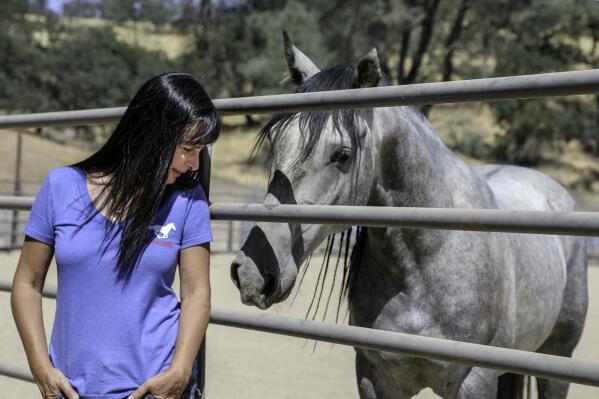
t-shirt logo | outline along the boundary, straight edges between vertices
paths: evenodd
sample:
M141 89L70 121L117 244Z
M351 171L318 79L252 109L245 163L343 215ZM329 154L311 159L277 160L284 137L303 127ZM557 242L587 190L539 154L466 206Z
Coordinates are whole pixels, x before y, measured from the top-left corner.
M153 230L156 235L157 238L162 239L168 238L168 236L171 230L176 230L175 224L171 222L166 225L163 226L159 225L153 225L149 227L149 228Z

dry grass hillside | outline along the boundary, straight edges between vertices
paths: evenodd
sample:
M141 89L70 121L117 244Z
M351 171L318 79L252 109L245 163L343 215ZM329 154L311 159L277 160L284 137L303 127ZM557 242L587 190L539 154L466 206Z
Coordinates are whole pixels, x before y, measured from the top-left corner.
M117 38L123 42L149 50L158 51L163 52L169 59L174 59L189 49L192 44L192 35L184 35L174 30L171 26L167 25L158 28L150 22L144 21L129 21L121 23L115 23L111 21L97 18L66 18L62 21L70 27L76 28L95 27L111 27ZM41 31L37 33L37 39L41 44L45 44L48 40L47 32ZM30 19L38 19L41 17L32 15L31 14Z

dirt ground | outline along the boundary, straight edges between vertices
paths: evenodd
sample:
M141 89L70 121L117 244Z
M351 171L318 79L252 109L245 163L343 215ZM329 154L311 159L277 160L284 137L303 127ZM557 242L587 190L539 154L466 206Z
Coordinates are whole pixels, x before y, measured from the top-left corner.
M235 328L210 325L207 335L207 397L211 399L234 398L303 398L358 398L355 381L353 348L320 342L314 351L313 341L250 331ZM220 254L212 256L211 282L213 295L213 308L236 310L257 314L258 309L244 306L240 303L238 293L229 278L229 266L234 254ZM0 293L0 338L3 348L0 352L0 364L16 366L27 370L27 361L10 312L9 293ZM591 304L585 332L574 357L595 360L599 359L599 343L596 338L599 334L599 294L593 288L599 286L599 264L589 269ZM317 258L310 268L294 304L280 304L267 313L298 317L304 316L310 302L320 264ZM0 399L40 399L40 394L36 385L0 376ZM6 281L11 279L18 260L18 251L0 254L0 280ZM569 398L583 399L598 398L599 389L572 384ZM43 299L45 331L49 340L56 304L50 299ZM57 283L54 263L48 273L47 284ZM331 306L325 322L334 322L335 307ZM437 397L429 391L423 391L418 397L422 399ZM178 278L174 286L178 293Z

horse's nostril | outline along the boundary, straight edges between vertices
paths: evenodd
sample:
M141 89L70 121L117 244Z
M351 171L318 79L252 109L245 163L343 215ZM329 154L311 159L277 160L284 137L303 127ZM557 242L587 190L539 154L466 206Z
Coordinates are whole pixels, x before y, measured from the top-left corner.
M232 280L238 289L240 289L240 284L239 279L238 270L241 265L241 264L234 262L231 264L230 275Z
M265 277L265 284L262 293L264 294L265 298L271 298L274 293L275 293L276 287L276 282L274 276L268 273Z

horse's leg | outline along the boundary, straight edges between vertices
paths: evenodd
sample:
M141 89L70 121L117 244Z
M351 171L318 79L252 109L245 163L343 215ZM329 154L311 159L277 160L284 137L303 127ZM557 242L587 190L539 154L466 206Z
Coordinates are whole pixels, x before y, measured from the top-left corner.
M570 357L579 341L583 328L586 316L588 300L587 281L587 267L586 250L583 243L579 240L569 261L567 276L567 282L564 294L564 301L557 321L551 334L536 352ZM566 398L570 383L538 378L537 383L539 399L561 399Z
M375 367L358 348L356 351L356 374L360 399L407 399L412 397L418 390L414 393L401 392L397 390L387 386L383 380L385 378L378 373Z
M498 386L497 399L524 399L524 382L525 376L517 374L510 373L506 373L498 378Z
M380 399L375 390L373 382L373 375L372 371L373 367L363 354L358 350L356 352L356 372L358 387L359 394L361 399Z
M496 370L473 367L465 378L460 387L457 396L458 399L497 399L498 372Z

